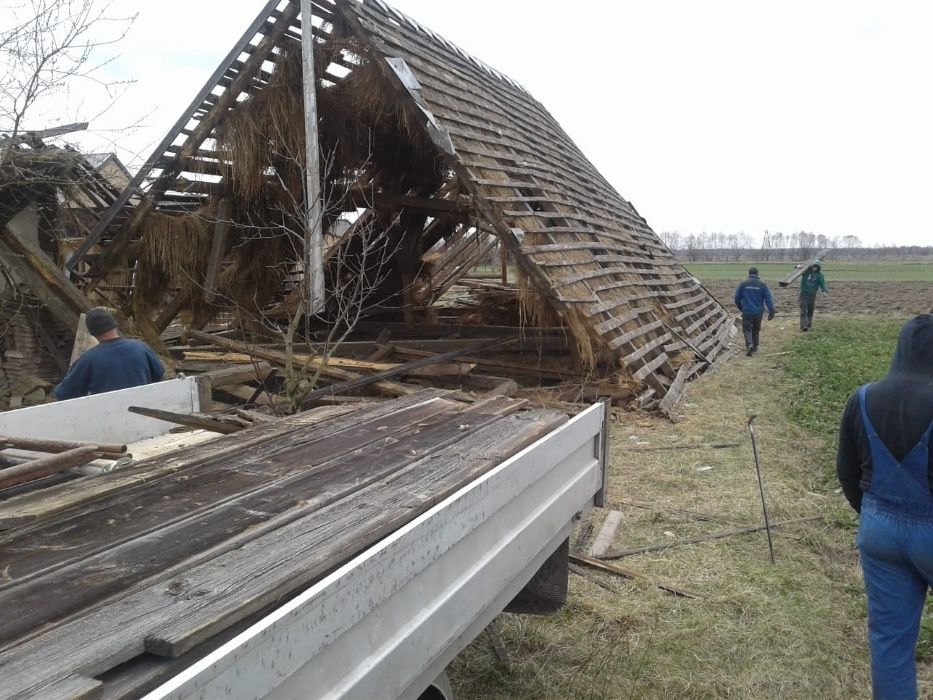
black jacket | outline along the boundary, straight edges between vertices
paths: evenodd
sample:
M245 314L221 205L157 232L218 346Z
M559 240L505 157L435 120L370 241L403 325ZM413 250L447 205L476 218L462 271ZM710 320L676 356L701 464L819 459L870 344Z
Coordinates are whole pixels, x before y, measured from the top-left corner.
M933 315L926 314L915 317L902 328L890 371L883 379L871 385L867 392L867 408L868 416L879 436L896 459L902 459L919 441L925 431L933 420ZM837 458L837 474L845 496L855 510L860 512L862 495L871 486L872 462L868 440L861 416L857 392L848 399L840 424ZM928 476L933 493L933 444L928 462Z

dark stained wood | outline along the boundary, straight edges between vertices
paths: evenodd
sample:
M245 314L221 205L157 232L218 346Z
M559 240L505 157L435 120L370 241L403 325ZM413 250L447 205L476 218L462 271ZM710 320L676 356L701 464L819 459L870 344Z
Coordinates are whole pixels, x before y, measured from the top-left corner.
M227 450L228 466L249 477L270 473L278 476L259 490L249 486L226 501L174 521L175 535L139 525L137 536L116 549L100 551L122 576L167 548L168 541L176 542L175 556L187 556L181 569L163 559L150 565L162 569L155 576L143 572L139 583L57 624L27 633L0 650L0 697L67 695L63 687L94 687L93 678L145 652L176 657L271 605L282 601L490 469L566 420L566 416L543 410L508 415L519 404L498 397L463 411L442 400L454 417L448 416L429 400L427 425L399 433L390 441L372 420L359 421L354 415L333 419L346 429L367 430L373 442L362 451L346 441L347 434L325 436L326 426L321 426L318 445L307 445L301 430L293 430L294 445L270 463L264 457L236 467L230 458L244 450ZM84 566L89 578L72 580L59 594L101 584L91 577L104 560L92 561L84 553L67 565L37 570L38 577L0 591L0 597L21 595L41 580L54 581L53 569L64 573ZM112 493L111 505L98 510L101 533L109 510L118 503L155 502L180 514L205 494L186 496L192 479L174 480L178 505L165 499ZM138 682L151 687L161 673L178 667L147 662ZM225 442L240 443L252 430L265 432L268 439L284 420L218 439L215 451ZM327 445L345 456L303 470ZM407 398L370 408L388 420L398 411L392 404L415 401ZM132 525L134 517L158 517L128 507L116 530ZM257 527L254 514L268 508L273 515ZM136 686L125 676L120 684L125 693ZM51 529L44 537L33 529L33 538L55 537ZM188 471L199 469L199 460L193 459ZM205 474L200 487L205 489L211 474ZM151 482L129 488L151 488ZM274 439L263 442L271 450ZM228 481L212 477L216 485Z

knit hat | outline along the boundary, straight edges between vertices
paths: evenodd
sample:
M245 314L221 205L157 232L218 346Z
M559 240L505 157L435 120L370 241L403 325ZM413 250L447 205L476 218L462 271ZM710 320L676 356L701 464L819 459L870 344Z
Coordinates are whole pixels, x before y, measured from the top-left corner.
M759 272L757 267L751 267L748 271L749 276L750 275L757 275L760 273Z
M104 308L93 308L87 312L85 321L88 330L90 334L96 337L116 328L117 328L117 323L112 314Z

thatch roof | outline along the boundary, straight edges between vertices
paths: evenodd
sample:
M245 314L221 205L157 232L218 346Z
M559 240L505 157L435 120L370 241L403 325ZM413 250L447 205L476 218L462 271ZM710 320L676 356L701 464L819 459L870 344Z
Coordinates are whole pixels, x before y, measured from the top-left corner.
M627 377L648 384L657 400L716 357L730 337L732 324L726 311L675 259L635 209L601 176L542 105L516 83L379 0L319 0L312 4L322 149L329 138L337 154L333 178L344 183L351 175L373 186L376 199L363 206L381 221L387 235L415 241L419 256L441 239L449 242L432 270L434 299L500 240L519 269L524 302L532 319L561 322L573 332L583 364L611 355ZM243 177L245 162L254 176L288 169L244 142L245 127L236 127L251 102L270 113L285 110L282 100L268 98L290 64L284 57L300 55L299 2L269 2L124 194L127 198L148 180L147 196L127 226L116 232L114 249L103 261L102 275L127 255L130 242L145 232L153 211L176 216L202 211L210 222L220 197L241 196L234 209L255 209L258 183ZM366 130L377 147L361 164L356 139L365 140ZM259 142L264 147L296 136L265 130ZM178 230L195 231L206 242L208 233L189 222ZM185 305L176 298L160 301L176 312ZM413 222L404 213L413 209L423 214ZM348 196L343 209L361 205ZM165 232L165 219L150 229Z

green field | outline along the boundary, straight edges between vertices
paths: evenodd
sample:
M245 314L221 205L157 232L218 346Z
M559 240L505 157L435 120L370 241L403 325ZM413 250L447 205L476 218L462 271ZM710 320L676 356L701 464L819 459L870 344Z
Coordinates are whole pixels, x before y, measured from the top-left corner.
M866 262L834 261L830 258L825 261L824 271L828 280L849 281L933 282L933 262L894 262L890 261ZM752 263L746 262L695 262L685 264L690 273L702 281L734 281L743 279ZM762 278L770 282L776 282L793 270L793 265L786 262L778 263L756 263Z

